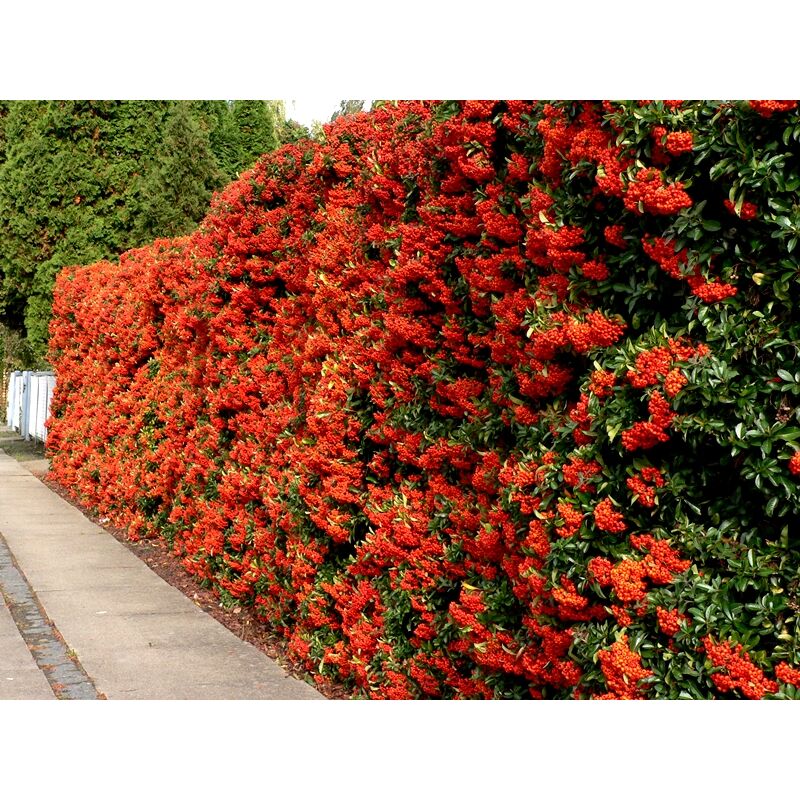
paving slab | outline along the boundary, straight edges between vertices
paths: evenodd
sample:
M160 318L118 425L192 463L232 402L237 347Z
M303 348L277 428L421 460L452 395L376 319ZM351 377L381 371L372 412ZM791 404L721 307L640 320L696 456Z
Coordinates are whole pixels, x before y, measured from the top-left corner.
M17 461L0 450L0 532L45 613L98 691L109 699L325 699L313 687L288 675L280 666L252 645L242 641L179 591L165 582L123 545L45 485ZM7 665L26 663L21 642L6 649L4 642L16 642L7 617L0 617L0 685ZM41 690L49 688L30 673L27 677Z

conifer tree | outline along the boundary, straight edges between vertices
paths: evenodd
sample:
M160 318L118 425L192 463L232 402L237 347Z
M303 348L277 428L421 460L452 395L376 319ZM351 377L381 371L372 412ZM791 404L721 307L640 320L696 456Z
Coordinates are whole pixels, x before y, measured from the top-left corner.
M274 150L278 144L276 133L275 114L270 104L265 101L253 100L236 100L233 105L233 116L239 134L242 169L246 169L253 165L264 153Z
M157 231L158 237L171 237L185 234L192 229L207 211L212 192L221 185L225 177L218 166L211 149L209 134L193 116L188 102L179 101L175 103L165 124L161 153L157 166L150 174L145 185L146 198L140 221L143 231Z
M220 100L194 100L187 103L191 114L208 134L210 148L224 183L235 179L241 164L241 147L238 130L233 119L232 101Z

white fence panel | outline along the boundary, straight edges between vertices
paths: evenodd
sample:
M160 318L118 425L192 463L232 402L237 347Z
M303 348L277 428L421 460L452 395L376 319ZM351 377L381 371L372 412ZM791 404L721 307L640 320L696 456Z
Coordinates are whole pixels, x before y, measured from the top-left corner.
M20 431L22 423L23 407L24 377L23 372L19 372L15 387L15 414L13 420L13 426L15 430Z
M55 385L55 378L52 374L44 373L39 375L39 389L36 420L36 425L33 430L33 436L40 441L46 441L47 435L46 424L50 411L50 405Z
M25 403L25 427L21 434L26 439L32 438L32 433L35 428L36 418L36 413L38 406L38 396L39 382L35 373L30 373L27 381L25 385L26 392Z
M52 372L17 371L10 374L9 379L6 418L7 426L18 432L25 439L34 439L44 442L47 437L46 423L49 416L51 399L55 385L55 378Z
M9 373L8 382L6 417L6 425L10 428L14 428L14 421L17 416L17 406L16 385L19 374L18 372Z
M23 422L23 399L24 393L25 373L21 371L14 372L16 378L14 386L14 392L13 396L14 400L13 411L10 426L19 433L21 431Z
M20 372L16 387L16 404L15 429L20 432L23 424L24 408L25 382L25 372Z

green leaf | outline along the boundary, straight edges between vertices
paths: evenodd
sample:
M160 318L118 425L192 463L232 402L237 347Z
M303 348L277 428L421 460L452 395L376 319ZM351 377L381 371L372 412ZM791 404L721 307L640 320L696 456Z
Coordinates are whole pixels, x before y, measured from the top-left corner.
M766 513L768 516L772 516L779 500L777 496L771 499L767 504L766 509Z

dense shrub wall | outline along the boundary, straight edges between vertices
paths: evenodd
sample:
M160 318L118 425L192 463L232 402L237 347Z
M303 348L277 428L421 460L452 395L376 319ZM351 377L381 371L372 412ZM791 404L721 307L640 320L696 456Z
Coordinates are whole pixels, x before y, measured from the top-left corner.
M253 603L312 672L338 677L370 697L794 697L799 678L800 296L796 245L800 234L800 114L795 102L539 102L391 103L328 126L326 142L287 145L219 194L196 233L126 253L118 266L103 263L62 271L55 292L51 355L59 377L50 432L54 475L84 501L141 535L165 535L190 571L213 584L225 602Z

